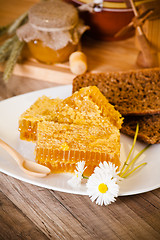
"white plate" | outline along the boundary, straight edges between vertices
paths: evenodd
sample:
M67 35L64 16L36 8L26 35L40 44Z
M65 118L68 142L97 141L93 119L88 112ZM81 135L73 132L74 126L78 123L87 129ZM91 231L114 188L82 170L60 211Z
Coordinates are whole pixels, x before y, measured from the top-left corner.
M66 86L56 87L33 92L8 99L0 102L0 137L26 157L34 161L34 149L35 145L32 143L23 141L19 139L18 124L18 119L21 114L39 97L43 95L54 98L56 97L65 98L71 95L72 91L72 85L68 85ZM160 187L160 145L158 144L150 147L147 151L143 153L139 159L137 165L144 161L148 163L141 170L137 171L134 175L129 177L122 182L120 188L120 195L129 195L136 194L149 191ZM85 195L87 194L85 185L82 185L79 189L75 189L68 185L67 180L72 176L69 174L52 174L44 178L37 178L31 177L22 172L19 168L14 160L0 147L0 171L8 175L23 181L46 188L59 191L70 193ZM125 160L130 149L132 144L133 139L123 135L121 135L121 160ZM134 155L144 148L145 144L138 142L137 141L134 152Z

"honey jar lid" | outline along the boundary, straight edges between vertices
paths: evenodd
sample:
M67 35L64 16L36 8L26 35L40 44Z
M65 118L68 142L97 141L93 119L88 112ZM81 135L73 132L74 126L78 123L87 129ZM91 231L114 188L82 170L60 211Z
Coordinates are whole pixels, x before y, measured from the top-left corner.
M39 3L35 5L29 10L28 17L28 22L21 26L17 29L16 33L20 41L31 42L29 41L39 40L43 42L43 45L48 47L54 50L58 50L64 48L68 43L72 43L73 45L77 45L82 35L89 27L84 25L83 21L79 18L78 11L74 6L61 0L50 0L44 1Z
M32 26L38 30L43 31L69 30L75 27L79 20L78 12L76 8L72 5L61 0L49 0L51 1L46 1L36 4L30 9L28 14L29 18L29 22Z

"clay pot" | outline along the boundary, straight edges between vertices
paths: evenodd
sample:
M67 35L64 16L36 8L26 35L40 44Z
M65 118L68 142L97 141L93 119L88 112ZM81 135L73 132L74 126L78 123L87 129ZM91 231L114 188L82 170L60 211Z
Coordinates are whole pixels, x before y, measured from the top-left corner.
M128 32L122 37L120 38L115 38L115 34L121 29L129 23L132 19L134 15L132 9L126 6L125 2L121 0L106 0L108 1L104 1L104 3L103 8L101 12L95 12L91 13L87 11L83 12L80 13L81 18L83 18L86 24L90 26L90 31L86 32L89 33L93 38L98 39L105 40L109 41L127 39L125 38L131 37L134 33L134 31ZM83 0L83 2L82 2L78 0L66 0L66 1L71 3L78 7L82 5L87 0ZM137 2L143 3L143 0Z

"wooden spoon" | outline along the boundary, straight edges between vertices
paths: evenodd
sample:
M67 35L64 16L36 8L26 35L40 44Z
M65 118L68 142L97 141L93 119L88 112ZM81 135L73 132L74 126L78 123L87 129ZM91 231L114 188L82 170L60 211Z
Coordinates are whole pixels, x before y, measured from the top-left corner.
M16 161L21 169L26 173L33 176L38 177L44 177L50 173L51 172L49 168L32 161L26 159L13 148L6 143L1 139L0 140L0 146L8 152Z

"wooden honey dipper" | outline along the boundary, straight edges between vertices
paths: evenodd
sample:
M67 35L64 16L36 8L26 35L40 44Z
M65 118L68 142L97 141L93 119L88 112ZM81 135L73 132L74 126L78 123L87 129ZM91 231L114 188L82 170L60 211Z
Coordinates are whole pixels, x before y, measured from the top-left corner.
M149 43L142 30L141 26L137 26L137 41L138 41L141 52L140 52L138 57L137 60L137 64L142 66L145 67L157 67L158 65L158 60L156 52L153 52L152 48L150 47ZM133 10L135 16L138 17L138 13L134 3L133 0L129 0L131 6Z

